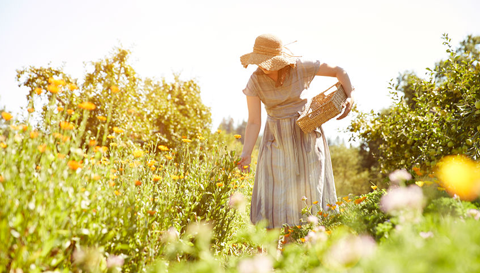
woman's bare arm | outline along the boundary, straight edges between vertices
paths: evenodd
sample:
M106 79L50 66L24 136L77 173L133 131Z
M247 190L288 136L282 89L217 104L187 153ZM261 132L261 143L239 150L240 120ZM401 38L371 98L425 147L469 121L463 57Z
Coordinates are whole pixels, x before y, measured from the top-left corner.
M347 73L343 68L336 66L331 66L325 63L322 63L319 68L316 75L321 76L336 77L343 87L347 96L347 99L343 105L345 109L342 115L341 115L336 119L339 120L345 118L351 110L353 106L354 101L352 95L354 90L351 84L350 79Z
M243 166L248 166L251 164L251 155L260 131L261 125L261 102L259 97L253 96L247 96L248 115L248 119L245 131L245 136L244 145L241 157L239 164L239 168L244 171L249 171L249 167L245 170Z

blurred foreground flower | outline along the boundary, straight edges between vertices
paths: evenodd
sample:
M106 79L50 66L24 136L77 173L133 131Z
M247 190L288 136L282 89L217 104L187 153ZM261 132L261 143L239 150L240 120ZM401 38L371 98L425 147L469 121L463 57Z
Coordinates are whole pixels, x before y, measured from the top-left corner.
M243 194L239 192L235 192L235 193L231 195L229 199L229 203L228 203L230 207L238 209L244 206L246 201L245 198Z
M425 204L424 199L423 193L420 187L412 185L408 187L401 187L393 188L389 189L387 193L381 199L380 203L380 207L384 212L389 213L394 215L398 213L403 210L409 210L422 211Z
M118 267L119 267L123 266L124 262L124 258L121 256L111 255L106 259L107 268Z
M101 253L98 249L94 248L76 248L73 254L73 258L74 264L75 265L80 269L84 270L86 272L96 272L99 270L102 259L103 258Z
M96 107L93 103L87 102L83 102L79 104L78 107L86 110L90 110L90 111L95 109Z
M480 165L469 158L461 155L459 156L448 156L442 159L437 165L438 169L437 176L448 193L453 196L454 194L458 195L461 199L471 201L480 195Z
M241 137L242 136L237 134L233 136L237 139L240 139Z
M237 267L239 273L261 273L272 272L273 270L273 263L272 259L268 256L262 255L257 255L253 258L245 259L241 261L240 262Z
M389 174L389 177L390 181L396 184L412 179L412 177L410 173L409 173L404 169L400 170L396 170L393 172Z
M349 234L341 239L332 246L325 256L325 264L329 267L337 270L353 266L360 260L360 258L369 256L373 254L376 248L376 244L373 238L369 236L363 235L357 236Z
M10 113L5 112L1 112L3 113L1 114L3 118L7 121L11 120L13 117Z

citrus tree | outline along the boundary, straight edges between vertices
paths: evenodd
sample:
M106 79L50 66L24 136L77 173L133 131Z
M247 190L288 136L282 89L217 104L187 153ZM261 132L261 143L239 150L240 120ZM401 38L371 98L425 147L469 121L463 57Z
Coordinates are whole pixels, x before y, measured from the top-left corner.
M445 34L443 38L449 54L448 59L440 61L433 69L427 68L429 75L425 80L408 71L399 78L396 84L392 81L389 88L394 103L392 107L382 113L363 113L357 112L357 118L353 120L348 130L366 144L365 146L377 151L375 156L378 160L380 169L385 172L400 168L413 169L419 174L432 169L441 157L451 154L465 154L475 159L480 157L480 71L479 54L480 37L468 36L460 45L459 49L453 49L449 37Z

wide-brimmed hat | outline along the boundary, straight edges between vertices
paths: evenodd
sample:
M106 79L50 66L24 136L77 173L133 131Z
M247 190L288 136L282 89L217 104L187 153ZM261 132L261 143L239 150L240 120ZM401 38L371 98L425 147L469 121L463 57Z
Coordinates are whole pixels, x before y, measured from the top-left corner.
M240 58L241 63L245 68L250 64L254 65L258 65L267 70L274 71L279 70L284 67L288 65L295 66L296 62L296 57L286 52L281 40L277 37L271 34L264 34L257 37L253 48L253 52L243 55Z

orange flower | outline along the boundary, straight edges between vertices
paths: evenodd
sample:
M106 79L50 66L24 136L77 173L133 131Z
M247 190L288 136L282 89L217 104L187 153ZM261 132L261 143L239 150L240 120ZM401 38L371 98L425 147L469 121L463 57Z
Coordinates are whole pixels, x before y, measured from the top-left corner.
M7 146L4 142L1 142L0 145L0 147L5 149Z
M217 183L216 182L216 186L218 187L222 187L225 185L221 182Z
M41 88L37 88L33 91L38 95L41 95L43 91Z
M116 93L120 92L119 88L116 86L111 86L110 89L112 92L112 93Z
M157 211L148 210L147 213L153 216L156 212Z
M34 139L34 138L38 137L39 133L38 131L31 131L30 134L30 138Z
M136 179L135 184L137 186L139 186L143 183L141 181L137 180Z
M147 165L150 167L156 164L157 162L155 160L151 160L149 161L148 161Z
M66 156L64 154L58 153L57 156L59 159L64 159Z
M114 181L110 181L109 184L110 187L114 187L115 186L115 182Z
M119 196L121 193L117 190L115 190L114 193L115 195Z
M183 139L181 140L185 143L189 143L192 141L189 139Z
M96 181L100 180L101 178L101 176L94 174L96 175L93 175L92 179Z
M109 139L113 139L116 137L112 135L108 135L107 138Z
M47 148L47 145L45 144L41 145L40 144L37 148L41 153L45 152Z
M375 190L377 189L377 186L371 186L372 189Z
M97 120L98 119L101 121L105 121L108 119L106 117L102 116L97 116Z
M344 203L340 201L337 201L336 204L338 205L342 205Z
M71 83L67 85L70 90L73 91L79 88L75 85L76 84Z
M82 168L82 166L79 162L72 160L68 162L68 167L73 170L75 171L80 168Z
M74 129L74 125L68 122L64 121L60 122L60 125L61 129L66 130L72 130Z
M240 139L241 137L242 136L237 134L233 136L237 139Z
M26 110L30 113L32 113L36 110L33 108L29 108Z
M75 111L71 109L67 109L67 113L70 115L72 115L74 112Z
M132 152L134 153L133 154L135 158L139 158L143 156L144 152L141 150L136 150Z
M173 157L169 155L165 155L165 158L169 160L172 160L173 158Z
M92 103L88 102L84 102L80 104L79 103L78 107L86 110L90 110L90 111L95 109L97 107Z
M55 79L51 77L52 78L49 78L48 82L53 85L58 86L60 86L65 85L65 81L62 79Z
M96 145L98 143L94 140L90 140L89 142L89 146L92 147Z
M314 201L313 204L318 204L318 201Z
M157 182L162 179L162 177L157 175L154 175L153 177L153 181L156 182Z
M364 201L364 200L368 197L364 196L360 198L359 198L354 201L355 204L359 204Z
M13 117L12 115L6 112L2 112L2 117L7 121L11 120Z
M49 91L54 94L56 94L60 92L60 88L58 86L50 84L47 88L48 90Z
M0 175L0 183L3 183L5 181L4 177Z
M63 107L59 106L58 108L57 106L57 111L60 112L61 112L65 109Z

